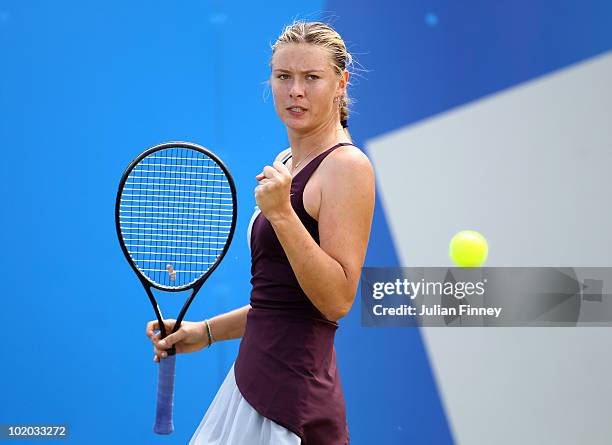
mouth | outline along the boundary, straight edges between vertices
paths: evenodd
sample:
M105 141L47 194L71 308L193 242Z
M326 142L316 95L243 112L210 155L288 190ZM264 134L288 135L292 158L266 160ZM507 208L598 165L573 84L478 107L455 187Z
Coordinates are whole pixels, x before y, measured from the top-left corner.
M298 116L303 116L307 110L308 109L306 109L302 107L289 107L285 110L287 110L291 116L300 117Z

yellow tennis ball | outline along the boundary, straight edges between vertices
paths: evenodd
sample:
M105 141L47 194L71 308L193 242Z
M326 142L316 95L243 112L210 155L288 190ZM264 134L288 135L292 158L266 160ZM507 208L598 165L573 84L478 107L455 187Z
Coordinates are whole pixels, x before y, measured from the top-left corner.
M464 230L459 232L451 239L449 247L449 255L451 259L457 266L464 267L476 267L480 266L486 261L488 254L488 244L486 239L478 232L471 230Z

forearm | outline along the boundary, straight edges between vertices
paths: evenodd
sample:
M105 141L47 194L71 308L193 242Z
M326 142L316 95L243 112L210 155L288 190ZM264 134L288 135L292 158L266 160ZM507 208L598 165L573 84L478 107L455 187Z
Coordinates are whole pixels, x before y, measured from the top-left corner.
M208 320L215 342L240 338L243 336L246 324L247 313L251 306L247 305L229 312L221 314L209 319Z
M293 211L281 217L276 219L271 223L301 287L311 301L324 316L330 320L335 321L345 315L350 308L356 291L346 272L340 263L329 255L318 245Z

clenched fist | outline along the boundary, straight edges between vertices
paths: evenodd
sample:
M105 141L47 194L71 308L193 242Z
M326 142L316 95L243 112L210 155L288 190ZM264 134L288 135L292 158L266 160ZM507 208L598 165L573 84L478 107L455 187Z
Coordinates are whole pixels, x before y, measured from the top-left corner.
M290 192L292 179L292 175L288 169L283 163L277 161L271 166L266 165L261 173L254 178L260 183L255 187L254 192L257 205L266 218L271 222L282 217L292 210L290 199Z

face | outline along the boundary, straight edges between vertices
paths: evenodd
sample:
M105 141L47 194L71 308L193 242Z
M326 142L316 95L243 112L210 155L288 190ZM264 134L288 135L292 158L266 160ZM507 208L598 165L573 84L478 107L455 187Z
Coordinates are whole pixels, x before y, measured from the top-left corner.
M271 64L272 71L271 82L276 112L287 127L301 132L337 122L339 118L337 104L334 99L343 95L346 84L346 76L338 76L332 66L329 53L326 49L315 45L300 43L302 44L285 44L278 47L273 56Z

